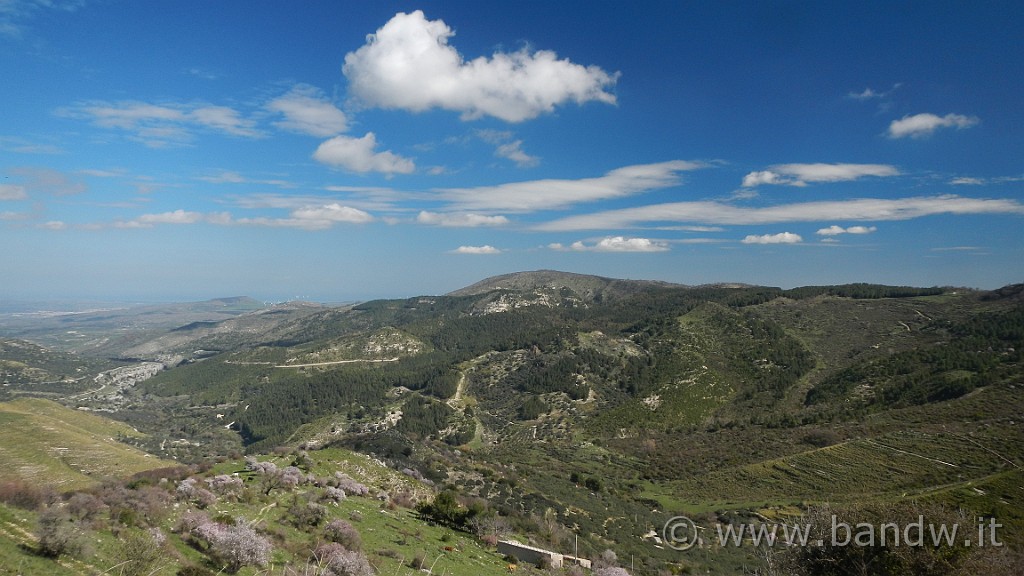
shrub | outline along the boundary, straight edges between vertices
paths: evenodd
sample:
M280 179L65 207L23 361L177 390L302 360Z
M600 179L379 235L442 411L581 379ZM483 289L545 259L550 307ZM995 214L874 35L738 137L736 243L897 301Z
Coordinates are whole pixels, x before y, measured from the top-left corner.
M332 486L328 486L324 492L324 496L325 500L329 500L335 502L335 503L340 502L346 499L346 494L344 490Z
M195 478L191 477L180 481L175 491L178 498L192 503L201 509L209 507L216 503L217 499L213 493L199 486Z
M228 496L237 498L242 493L244 486L240 477L225 474L221 474L207 479L206 481L211 491L222 496Z
M249 565L258 566L265 566L268 562L270 553L272 548L268 540L256 532L253 527L245 523L228 526L212 522L208 522L200 524L191 531L192 535L198 539L207 543L210 554L217 560L224 562L228 571L232 573L236 572L243 566Z
M337 483L337 487L345 491L347 495L364 496L369 495L369 488L363 484L358 482L342 472L337 472L335 476Z
M74 556L85 555L87 543L86 533L64 508L52 506L42 511L39 517L37 534L40 554L51 557L58 557L65 554Z
M36 510L50 499L47 495L46 491L36 485L21 481L10 481L0 484L0 502L24 509L29 510Z
M102 501L92 494L84 492L79 492L72 495L67 502L67 510L76 519L83 522L91 522L97 519L100 514L106 509L106 505Z
M364 555L360 551L348 550L339 544L333 543L319 547L315 552L315 556L325 569L324 576L373 576L375 572Z
M144 576L152 573L151 569L163 555L161 548L163 535L157 531L148 533L130 533L121 541L121 556L123 561L119 566L119 575L124 576Z
M321 504L304 498L294 497L288 511L292 521L297 527L312 526L318 526L328 516L328 509Z
M325 537L329 540L338 544L348 550L357 551L361 549L362 544L359 532L349 523L343 520L338 519L330 522L325 528Z

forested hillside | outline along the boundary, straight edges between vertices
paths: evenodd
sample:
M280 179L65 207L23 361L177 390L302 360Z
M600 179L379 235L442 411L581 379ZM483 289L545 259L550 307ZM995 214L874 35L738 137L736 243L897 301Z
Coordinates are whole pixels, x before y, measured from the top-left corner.
M544 546L563 547L573 533L595 555L610 544L639 560L636 573L714 569L714 573L741 573L757 558L752 550L722 549L709 556L685 555L641 539L677 513L699 518L703 524L787 518L822 503L848 508L895 505L963 508L1002 521L1005 539L1018 549L1024 541L1024 433L1018 423L1024 418L1024 306L1019 285L994 291L853 284L790 289L724 285L691 287L544 272L492 278L451 295L374 301L341 308L259 311L218 322L183 325L173 332L178 351L195 349L151 378L126 389L124 403L112 414L150 435L129 440L161 456L197 464L215 455L342 447L367 453L469 506L476 501ZM66 402L87 409L104 408L90 396L65 397ZM468 515L452 527L470 531Z

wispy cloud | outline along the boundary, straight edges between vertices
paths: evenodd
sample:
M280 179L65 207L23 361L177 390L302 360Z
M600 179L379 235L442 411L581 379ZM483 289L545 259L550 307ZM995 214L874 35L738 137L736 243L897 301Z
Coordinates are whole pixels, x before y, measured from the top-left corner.
M491 58L481 57L467 62L448 41L455 33L444 21L428 21L421 10L409 14L399 13L368 38L364 46L346 55L343 71L348 80L350 92L367 106L421 111L438 108L460 112L466 121L488 115L510 122L520 122L551 111L557 106L567 102L583 103L593 101L614 104L617 98L608 89L614 86L618 75L609 73L596 66L583 66L558 57L554 52L544 50L533 52L526 48L512 53L496 52Z
M900 174L899 170L894 166L883 164L816 163L802 164L797 163L771 166L768 170L751 172L746 175L741 183L743 187L755 187L761 185L780 185L805 186L809 183L852 181L866 176L883 177L896 176Z
M368 212L337 203L326 204L311 204L291 209L287 217L275 217L263 216L235 218L230 212L199 212L180 209L161 213L147 213L130 220L118 220L108 225L94 224L90 228L101 228L106 227L136 229L152 228L158 225L188 225L201 223L224 226L236 225L293 228L309 230L322 230L330 228L337 224L363 224L372 222L376 219Z
M436 192L445 200L462 210L488 210L512 212L523 212L564 208L583 203L630 196L653 190L678 185L681 181L680 172L707 167L704 163L678 160L663 163L629 166L613 170L600 177L575 180L545 179L471 188L440 189Z
M923 138L932 135L937 129L946 128L964 129L977 125L980 121L978 117L950 113L942 117L929 113L912 114L891 122L888 131L889 137L895 139L907 137L914 138Z
M52 155L61 154L64 152L59 146L31 141L22 137L10 136L0 136L0 150L16 153L25 154L35 154Z
M22 38L30 21L42 10L61 10L69 12L75 11L85 4L85 0L0 0L0 36L5 36L12 39Z
M567 217L538 225L535 229L547 231L560 231L631 228L648 223L695 223L715 225L744 225L845 220L866 221L885 221L906 220L940 214L993 214L1024 215L1024 204L1014 199L979 199L950 195L893 199L881 199L871 198L784 204L764 207L742 207L714 201L666 203Z
M475 134L482 140L488 143L497 146L494 153L496 157L505 158L514 162L521 168L527 168L537 166L540 162L540 158L526 153L523 149L523 141L519 139L515 139L513 133L509 131L501 131L488 129L475 130Z
M522 140L516 140L498 146L495 152L496 156L512 160L518 166L524 168L537 166L540 161L539 157L529 155L522 150Z
M221 171L216 173L204 176L200 176L195 179L202 181L217 184L253 184L270 185L282 188L295 188L296 184L290 181L281 179L257 179L246 177L234 171Z
M224 106L172 104L154 104L136 101L108 102L97 101L58 109L55 113L60 116L91 121L96 126L128 132L133 138L151 147L158 148L186 144L194 137L194 129L205 129L238 137L255 138L263 136L262 132L256 129L254 121L242 117L237 110Z
M440 213L425 211L421 211L417 217L417 222L424 224L441 226L446 227L481 227L502 226L506 225L510 222L507 217L499 215L486 215L474 213Z
M662 252L670 250L669 244L664 241L645 238L617 236L610 236L588 243L584 241L577 241L567 246L557 243L548 244L549 249L559 251L602 252Z
M28 195L24 186L7 184L0 184L0 200L21 200L27 198Z
M954 246L952 247L940 247L932 248L931 251L936 252L950 252L973 251L977 251L984 250L984 248L976 246Z
M39 193L58 196L81 194L87 190L87 185L75 176L58 170L40 167L17 167L9 170L10 174L22 179L22 186L27 193Z
M960 177L954 178L948 183L952 185L971 185L975 186L995 184L1015 183L1024 181L1024 176L1013 176L1009 177L998 177L988 178L966 177Z
M346 115L325 97L321 90L312 86L301 84L292 88L290 92L271 101L267 106L269 110L283 115L284 119L273 123L278 127L293 132L320 137L329 137L345 132L349 126Z

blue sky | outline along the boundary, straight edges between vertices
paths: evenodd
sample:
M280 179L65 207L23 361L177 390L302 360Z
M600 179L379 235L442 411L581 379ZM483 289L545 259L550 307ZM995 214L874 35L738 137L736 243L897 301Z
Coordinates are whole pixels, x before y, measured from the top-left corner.
M686 283L742 282L786 287L850 282L995 287L1024 280L1024 53L1024 19L1017 3L767 2L256 2L0 0L0 185L1 299L183 300L245 294L264 299L354 300L447 292L490 275L522 270L549 269Z

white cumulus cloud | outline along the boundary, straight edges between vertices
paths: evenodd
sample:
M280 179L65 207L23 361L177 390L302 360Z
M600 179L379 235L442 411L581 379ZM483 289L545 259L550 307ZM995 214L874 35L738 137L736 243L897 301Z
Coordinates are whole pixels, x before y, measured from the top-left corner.
M929 136L940 128L951 128L962 129L971 127L981 122L977 117L950 113L942 117L929 113L921 113L914 115L909 115L897 120L892 121L888 130L889 137L895 139L907 137L916 138L921 138Z
M396 173L405 174L413 172L415 168L413 161L388 151L376 152L377 142L374 132L369 132L361 138L356 138L345 136L336 136L320 144L313 156L317 161L328 165L342 168L355 172L377 172L387 174L392 174Z
M301 220L329 222L356 223L365 223L373 220L373 216L364 211L337 203L332 203L319 206L307 207L294 210L291 217Z
M501 250L489 245L482 246L461 246L451 252L461 254L484 255L488 255L501 253Z
M749 173L743 178L742 187L754 187L766 184L785 184L790 182L777 173L769 170L763 171L756 171Z
M604 252L662 252L670 250L668 244L663 241L644 238L617 236L610 236L588 244L583 241L576 241L567 247L558 243L550 244L548 248L559 251L581 251Z
M496 52L491 58L481 57L468 61L448 42L455 32L442 20L427 20L422 11L397 14L375 33L369 36L365 45L346 55L343 71L349 82L349 90L362 102L371 106L419 111L438 108L461 112L463 119L474 119L487 115L511 122L520 122L551 111L558 105L568 102L582 103L592 101L614 104L617 98L606 90L615 84L617 77L596 66L583 66L558 57L554 52L544 50L533 52L525 48L512 53Z
M798 234L787 232L781 232L783 233L759 235L748 235L741 242L745 244L793 244L802 242L803 238Z
M345 132L347 128L347 119L344 113L324 97L319 89L306 85L297 85L288 93L271 101L266 107L272 111L282 114L284 119L275 123L276 126L289 131L321 137L329 137Z
M833 225L829 227L820 229L816 232L817 235L830 236L834 236L844 234L856 234L860 235L873 233L878 229L873 226L853 226L846 228L841 227L837 225Z

